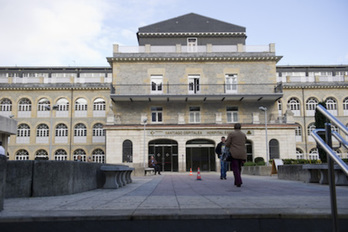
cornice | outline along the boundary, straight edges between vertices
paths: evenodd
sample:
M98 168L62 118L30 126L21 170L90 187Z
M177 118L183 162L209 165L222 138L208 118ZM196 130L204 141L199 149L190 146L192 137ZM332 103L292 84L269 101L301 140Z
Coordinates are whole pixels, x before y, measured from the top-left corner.
M148 32L146 33L138 33L138 36L141 37L173 37L194 36L201 37L205 36L218 37L225 36L223 37L229 36L238 37L242 36L246 36L246 33L244 32Z
M347 82L341 85L332 85L328 84L326 85L325 83L321 82L321 85L304 85L306 84L300 85L287 85L283 84L283 89L344 89L348 88Z
M188 62L192 61L197 62L218 62L241 61L245 62L252 61L274 61L278 62L282 57L283 56L259 56L237 57L219 57L213 56L215 57L108 57L107 59L109 63L112 62Z
M77 90L110 90L110 87L66 87L68 86L62 87L49 87L41 86L43 87L31 86L20 86L17 84L14 86L10 84L7 84L7 86L1 86L0 84L0 90L6 91L7 90L29 90L33 91L52 90L72 90L70 89Z

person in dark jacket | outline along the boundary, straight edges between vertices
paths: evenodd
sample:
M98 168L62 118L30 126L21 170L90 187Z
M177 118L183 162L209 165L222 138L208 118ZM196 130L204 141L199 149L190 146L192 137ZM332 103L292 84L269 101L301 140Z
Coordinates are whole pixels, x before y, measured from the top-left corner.
M235 180L235 182L234 182L237 187L241 187L242 183L241 174L241 170L242 164L246 161L247 155L245 146L247 139L246 135L241 131L241 124L237 122L234 126L235 130L228 135L225 145L230 148L229 149L232 156L231 167L231 168L233 172Z
M221 180L224 179L226 180L226 174L228 166L228 164L226 160L224 155L225 151L225 136L221 137L221 141L217 146L215 150L215 152L220 160L221 168L220 174L220 178Z

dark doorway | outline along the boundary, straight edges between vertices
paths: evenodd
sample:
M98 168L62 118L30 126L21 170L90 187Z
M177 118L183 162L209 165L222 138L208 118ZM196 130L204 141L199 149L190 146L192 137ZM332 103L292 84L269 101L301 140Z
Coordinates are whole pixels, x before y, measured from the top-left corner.
M157 162L160 167L161 171L178 172L178 146L177 142L173 140L161 139L159 140L154 140L149 142L149 150L148 161L152 155L153 156L154 156L157 161Z
M193 171L197 171L199 166L201 172L202 171L216 171L215 150L214 152L215 145L214 141L206 140L191 140L186 143L186 171L190 171L191 167Z

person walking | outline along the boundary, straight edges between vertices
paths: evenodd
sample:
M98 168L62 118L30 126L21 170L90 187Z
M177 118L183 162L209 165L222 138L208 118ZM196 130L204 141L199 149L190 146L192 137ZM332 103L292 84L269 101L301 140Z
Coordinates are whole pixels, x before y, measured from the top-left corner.
M159 165L157 165L157 162L155 158L153 157L155 156L151 156L151 159L149 161L149 166L150 168L154 168L155 176L157 171L159 175L161 175Z
M234 131L229 134L226 141L225 146L228 147L232 157L231 166L231 168L233 172L235 181L234 180L234 184L238 187L241 187L242 184L241 171L242 164L245 162L247 157L246 150L245 146L247 139L246 135L241 131L241 124L237 122L234 126Z
M220 168L221 166L220 175L220 180L225 179L225 181L227 176L226 176L228 165L228 164L225 158L225 137L221 137L221 142L219 143L218 144L215 149L215 152L220 160Z

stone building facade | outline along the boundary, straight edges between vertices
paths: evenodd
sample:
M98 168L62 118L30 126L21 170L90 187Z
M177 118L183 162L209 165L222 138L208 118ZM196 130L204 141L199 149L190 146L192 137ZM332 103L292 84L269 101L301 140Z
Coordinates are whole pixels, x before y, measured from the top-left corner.
M203 171L216 171L220 167L214 149L222 136L227 136L237 121L249 138L246 147L249 161L262 156L266 161L275 158L292 158L317 159L316 146L309 133L313 129L314 115L313 110L318 102L324 100L332 111L346 126L348 122L348 66L343 65L329 66L276 66L282 57L276 54L275 45L251 46L246 44L246 28L195 14L188 14L140 28L137 34L140 46L132 47L113 46L113 56L107 58L111 67L0 67L0 115L18 120L17 135L10 136L8 148L10 160L17 160L45 158L59 160L73 160L80 154L85 159L90 156L95 162L124 163L140 170L147 165L148 157L155 155L163 171L181 172L199 168ZM347 149L337 148L342 158L347 158Z

